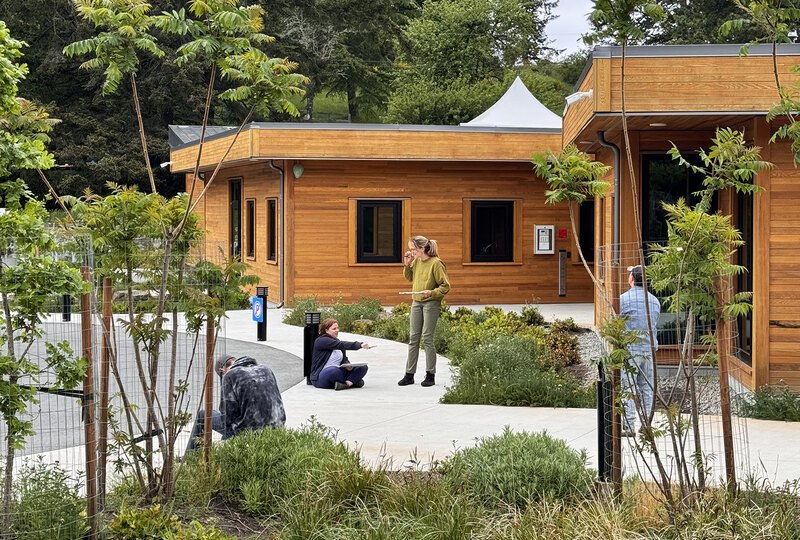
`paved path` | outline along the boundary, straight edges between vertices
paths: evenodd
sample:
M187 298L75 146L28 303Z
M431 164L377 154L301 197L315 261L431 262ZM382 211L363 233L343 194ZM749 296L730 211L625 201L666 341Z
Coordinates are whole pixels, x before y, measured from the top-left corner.
M440 404L439 399L452 378L447 359L439 359L436 387L423 388L418 384L400 388L395 384L403 374L407 347L401 343L342 333L339 338L366 341L378 347L348 353L352 361L370 363L365 388L337 392L317 389L302 382L283 393L288 425L294 428L308 422L312 417L335 430L339 438L359 449L366 463L388 462L394 468L425 466L434 460L446 457L455 450L474 445L478 438L500 433L506 425L515 431L539 432L543 430L566 441L573 449L586 449L590 464L594 467L597 442L596 411L592 409L562 409ZM792 423L734 419L734 433L740 470L752 470L759 477L780 483L800 477L800 425ZM302 329L281 324L277 311L269 311L267 345L302 357ZM715 454L712 476L722 476L723 454L719 437L719 418L704 416L702 425L705 448ZM547 319L573 317L581 324L591 325L593 307L589 304L539 306ZM243 341L255 338L255 323L248 322L250 312L231 312L226 327L226 337ZM629 447L625 457L626 473L633 473L638 466ZM522 306L502 306L506 309L520 310Z
M268 310L268 333L266 342L257 342L255 323L251 321L249 310L230 312L223 334L230 354L249 354L278 371L282 387L289 386L283 393L288 427L302 426L313 418L337 431L339 439L360 450L363 460L372 466L383 462L395 469L429 466L432 461L444 458L456 450L474 445L479 438L500 433L507 426L516 431L538 432L543 430L566 441L573 449L586 449L590 465L594 466L597 442L596 413L594 409L562 409L439 404L439 400L451 378L451 370L445 358L439 360L436 387L422 388L419 384L400 388L395 384L404 372L406 344L343 333L341 339L358 339L378 346L369 350L354 351L351 356L352 361L368 362L370 367L364 388L337 392L312 388L302 381L303 328L281 324L282 310ZM740 471L754 471L756 476L777 483L800 478L800 424L735 419L735 435ZM540 306L547 319L572 317L582 325L592 325L592 308L590 304ZM712 476L720 476L724 455L719 444L719 418L704 417L702 425L708 449L716 454ZM81 471L82 449L78 447L48 454L45 459L70 463ZM643 463L635 458L628 447L624 460L627 474L633 474ZM503 308L519 310L523 306L505 306Z

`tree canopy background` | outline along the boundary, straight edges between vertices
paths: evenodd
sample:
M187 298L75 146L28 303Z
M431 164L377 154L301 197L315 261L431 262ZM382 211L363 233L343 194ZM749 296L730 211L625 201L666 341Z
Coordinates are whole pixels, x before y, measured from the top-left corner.
M304 121L337 121L430 124L455 124L475 118L499 98L518 74L540 101L559 115L588 58L586 51L559 58L544 32L559 0L257 0L267 11L265 32L277 38L265 51L273 57L287 57L301 64L298 71L310 77L305 100L297 100ZM59 194L77 195L88 189L103 193L107 181L146 188L147 176L141 158L137 127L128 89L123 86L117 94L103 96L99 90L102 80L99 73L77 69L81 60L67 58L61 53L65 44L89 37L91 28L76 15L71 0L31 0L0 3L0 20L5 21L14 37L28 43L23 53L30 72L20 88L20 95L46 106L52 117L62 120L54 129L49 149L56 157L56 168L47 173ZM199 124L208 74L196 66L176 67L169 36L159 36L159 43L168 53L164 60L145 59L137 79L152 162L160 192L168 196L183 189L183 177L158 166L168 160L167 128L168 124ZM646 43L672 43L745 41L752 36L746 27L738 35L722 38L715 29L723 22L741 16L731 0L662 0L668 19L646 30ZM211 112L210 125L233 125L244 116L238 106L217 102ZM151 0L151 14L183 8L186 0ZM25 177L34 192L47 192L35 174ZM291 121L283 115L274 113L269 117L255 117L257 121Z

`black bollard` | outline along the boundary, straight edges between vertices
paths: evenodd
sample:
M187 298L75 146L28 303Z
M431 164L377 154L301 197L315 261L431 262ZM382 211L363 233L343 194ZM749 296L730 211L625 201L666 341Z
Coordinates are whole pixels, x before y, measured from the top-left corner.
M268 287L258 286L260 287L256 287L256 297L260 299L261 307L261 315L260 320L257 321L257 341L267 341L267 303Z
M303 370L303 374L306 378L307 384L311 385L310 377L314 343L319 331L320 319L320 312L305 312L304 343L304 354L303 358L304 362Z

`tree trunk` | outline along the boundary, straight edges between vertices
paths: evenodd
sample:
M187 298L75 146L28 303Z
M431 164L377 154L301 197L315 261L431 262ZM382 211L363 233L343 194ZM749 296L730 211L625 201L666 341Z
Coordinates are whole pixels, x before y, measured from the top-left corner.
M347 88L348 117L349 122L353 123L357 121L358 115L358 106L356 92L356 88L350 83L348 83Z
M313 121L313 112L314 100L316 92L315 84L312 81L308 86L306 90L306 108L304 118L305 121Z

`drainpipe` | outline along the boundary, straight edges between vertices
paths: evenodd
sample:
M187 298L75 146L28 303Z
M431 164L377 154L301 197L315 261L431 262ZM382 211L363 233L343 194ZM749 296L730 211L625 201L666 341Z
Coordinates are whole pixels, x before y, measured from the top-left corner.
M613 212L612 235L612 263L617 266L620 260L620 256L619 252L620 248L620 204L619 200L620 194L621 175L620 168L620 148L615 144L606 140L604 131L597 131L597 137L598 143L603 147L611 149L614 155L614 171Z
M284 303L285 279L285 207L284 203L285 181L285 174L283 169L274 165L275 160L271 159L268 162L270 168L278 173L280 178L279 189L280 219L280 239L279 262L279 302L281 306Z

